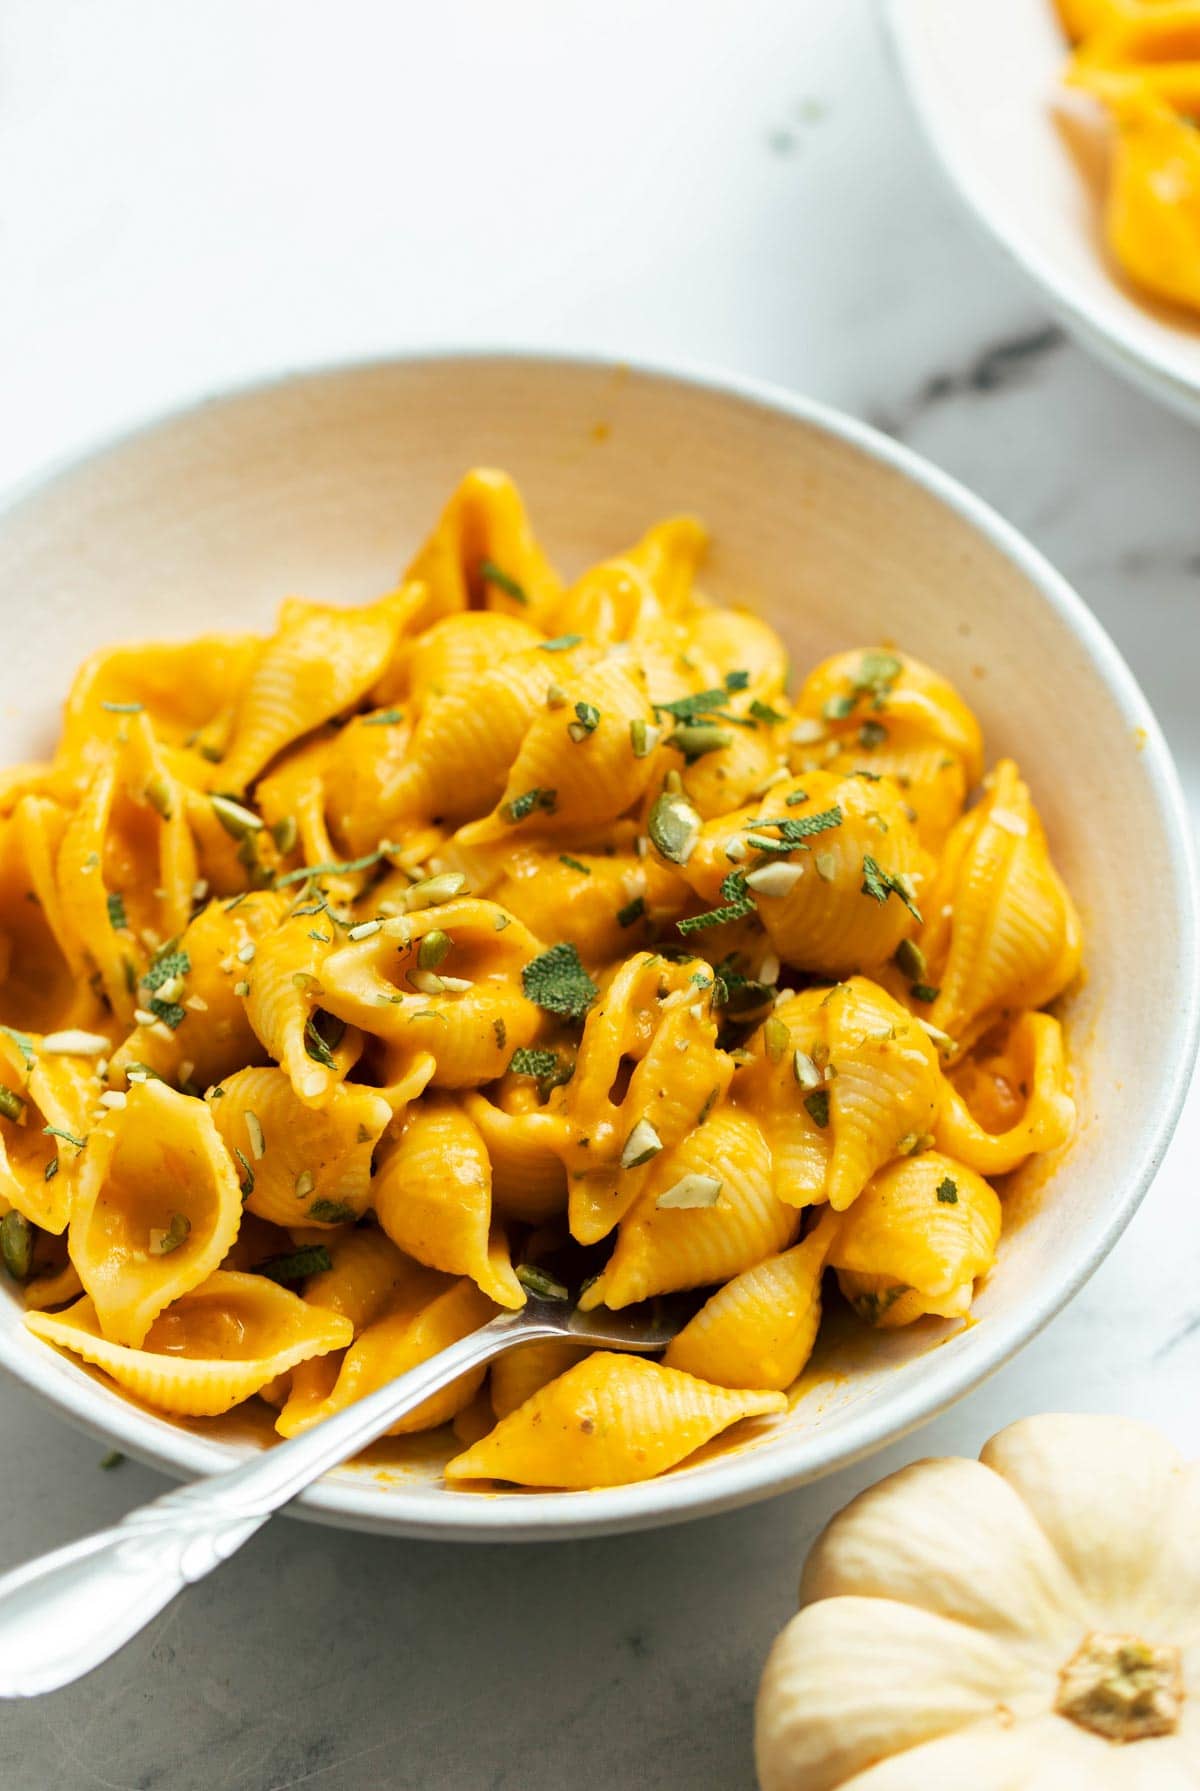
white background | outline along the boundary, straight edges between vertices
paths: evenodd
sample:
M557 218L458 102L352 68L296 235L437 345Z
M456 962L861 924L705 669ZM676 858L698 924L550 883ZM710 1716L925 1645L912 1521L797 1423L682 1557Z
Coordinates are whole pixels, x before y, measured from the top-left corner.
M869 0L557 0L407 4L370 0L5 0L0 28L0 482L146 412L259 372L352 353L461 342L569 346L730 367L810 392L893 430L980 491L1049 554L1096 608L1149 690L1200 810L1197 587L1200 576L1200 438L1053 335L1034 295L975 237L918 139ZM469 1550L369 1540L280 1521L93 1679L52 1699L0 1712L0 1786L18 1791L420 1788L538 1791L582 1780L593 1791L749 1786L750 1705L764 1648L790 1609L802 1550L837 1504L883 1470L930 1450L972 1452L1002 1422L1040 1408L1114 1409L1153 1416L1194 1453L1200 1441L1200 1220L1192 1167L1200 1132L1194 1101L1162 1176L1127 1235L1084 1294L1019 1360L921 1435L835 1480L749 1511L656 1535L543 1548ZM138 1466L100 1473L97 1449L8 1383L0 1387L0 1567L113 1517L163 1484ZM1120 842L1121 816L1096 817Z

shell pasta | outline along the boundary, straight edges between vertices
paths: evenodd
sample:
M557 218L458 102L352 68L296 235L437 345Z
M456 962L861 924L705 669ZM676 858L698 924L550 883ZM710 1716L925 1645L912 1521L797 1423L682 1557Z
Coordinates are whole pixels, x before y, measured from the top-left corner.
M761 618L711 602L697 584L706 538L697 521L671 518L569 583L541 550L512 481L490 470L468 473L396 588L355 609L290 598L272 634L118 646L93 655L75 677L55 758L11 773L0 802L0 1248L33 1332L161 1412L199 1420L255 1399L280 1436L294 1436L535 1293L615 1309L678 1292L693 1313L659 1362L574 1343L532 1344L442 1391L392 1433L443 1429L446 1482L462 1498L491 1484L581 1490L646 1479L783 1411L833 1306L851 1327L963 1321L994 1261L1003 1226L1003 1177L1069 1141L1075 1118L1061 1025L1049 1008L1080 969L1081 928L1026 782L1008 758L987 772L979 724L947 679L889 644L847 648L789 685L786 648Z

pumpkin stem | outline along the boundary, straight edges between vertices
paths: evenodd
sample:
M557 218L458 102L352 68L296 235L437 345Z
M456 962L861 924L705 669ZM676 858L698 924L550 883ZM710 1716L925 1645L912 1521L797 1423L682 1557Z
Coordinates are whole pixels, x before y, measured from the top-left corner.
M1179 1725L1183 1690L1180 1650L1170 1645L1152 1646L1133 1634L1091 1632L1060 1674L1059 1694L1055 1706L1057 1713L1112 1741L1121 1743L1173 1733Z

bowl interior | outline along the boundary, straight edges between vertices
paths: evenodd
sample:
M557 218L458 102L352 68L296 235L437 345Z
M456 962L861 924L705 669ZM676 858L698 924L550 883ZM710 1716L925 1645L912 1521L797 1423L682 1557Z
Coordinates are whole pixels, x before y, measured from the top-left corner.
M1041 286L1072 327L1111 364L1194 417L1200 414L1200 318L1140 294L1109 255L1103 239L1103 202L1108 152L1108 128L1100 106L1061 83L1068 47L1051 0L905 0L891 0L891 13L902 60L918 111L946 172L985 226Z
M1087 981L1065 1004L1080 1093L1081 1132L1051 1176L1012 1191L999 1266L978 1299L975 1328L927 1324L884 1335L838 1333L827 1340L790 1414L684 1470L642 1486L585 1494L449 1494L438 1480L438 1443L332 1475L306 1497L311 1515L366 1527L457 1536L568 1534L664 1522L799 1483L884 1443L957 1396L1035 1331L1092 1270L1128 1219L1164 1148L1186 1080L1192 1050L1193 938L1186 836L1170 760L1138 690L1091 615L1019 539L956 487L867 432L788 401L611 365L495 356L399 362L304 375L207 403L118 442L20 497L0 517L0 600L10 621L0 675L0 763L46 751L72 669L89 649L111 640L268 625L281 596L362 601L388 587L468 464L501 464L518 478L550 554L568 574L634 538L652 519L682 508L700 513L714 533L706 587L761 611L784 634L799 669L844 645L895 641L949 673L981 715L991 759L1011 752L1027 774L1088 929ZM0 1298L0 1360L81 1422L175 1472L210 1471L256 1440L244 1419L202 1429L153 1416L26 1336L14 1300Z

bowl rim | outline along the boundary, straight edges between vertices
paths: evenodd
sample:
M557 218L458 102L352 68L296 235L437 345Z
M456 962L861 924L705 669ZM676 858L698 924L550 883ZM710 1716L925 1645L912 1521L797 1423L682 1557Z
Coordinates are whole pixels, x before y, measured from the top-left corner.
M891 470L946 507L1017 567L1082 646L1130 728L1143 731L1143 760L1163 835L1172 890L1180 917L1178 996L1164 1022L1164 1084L1143 1143L1139 1168L1088 1250L1035 1301L973 1330L971 1350L933 1353L926 1373L902 1395L848 1416L834 1446L817 1462L790 1464L787 1451L746 1450L706 1463L701 1473L670 1474L628 1486L536 1495L413 1491L339 1471L315 1484L287 1509L295 1516L338 1526L416 1538L485 1542L563 1539L646 1529L720 1512L784 1492L854 1463L929 1421L997 1370L1052 1319L1093 1274L1133 1217L1157 1172L1183 1106L1200 1037L1200 956L1191 824L1178 774L1156 717L1120 652L1082 598L1019 531L958 481L912 450L834 407L751 377L720 370L588 351L534 350L519 346L432 346L409 352L351 355L273 371L155 409L126 427L102 433L87 446L51 459L0 492L0 530L15 510L117 452L226 404L268 396L287 387L428 364L463 368L519 362L567 374L608 372L734 401L825 433ZM177 1479L219 1472L254 1452L250 1446L209 1439L187 1428L166 1428L161 1418L119 1397L97 1400L104 1389L53 1353L16 1350L0 1330L0 1365L84 1430Z
M884 11L890 43L913 112L943 176L978 228L1008 264L1039 289L1048 305L1081 344L1113 371L1194 424L1200 422L1200 372L1193 376L1173 365L1168 345L1143 339L1131 323L1119 315L1102 316L1070 276L1060 271L1052 258L1022 238L1019 232L999 219L988 202L985 186L950 148L937 107L931 103L932 82L927 79L918 44L917 8L921 0L885 0Z

